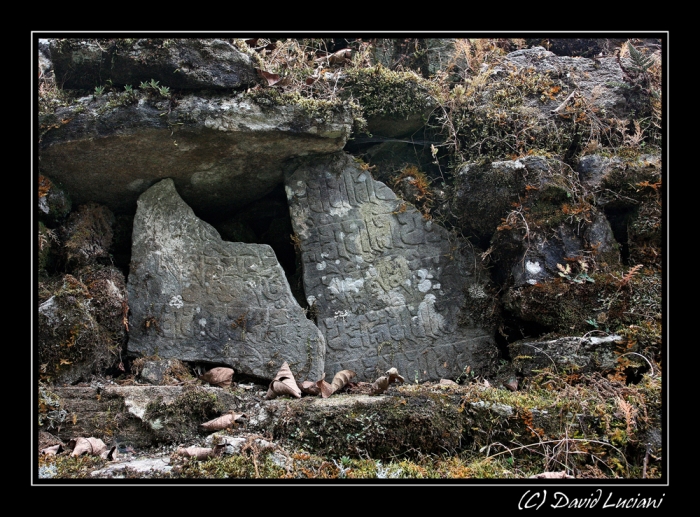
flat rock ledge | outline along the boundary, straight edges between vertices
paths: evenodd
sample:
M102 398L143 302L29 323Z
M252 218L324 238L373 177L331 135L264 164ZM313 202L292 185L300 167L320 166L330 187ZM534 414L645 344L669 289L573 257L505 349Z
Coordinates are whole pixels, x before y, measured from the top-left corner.
M172 448L178 446L201 446L224 433L235 438L252 434L263 435L289 451L303 449L321 455L345 455L359 457L366 455L380 459L389 458L419 450L424 454L439 454L492 446L495 442L506 443L536 444L543 439L558 440L575 433L599 441L605 432L605 422L592 415L564 413L552 407L524 407L519 403L508 403L505 388L443 385L435 384L429 386L407 385L400 387L391 386L385 394L376 396L340 393L327 398L315 397L265 399L263 386L244 385L228 388L193 386L142 386L56 387L53 392L60 400L67 418L56 428L40 428L66 443L74 437L99 437L109 446L117 445L120 451L127 448L132 455L129 461L143 461L146 456L158 463L160 472L169 464L156 453L142 454L138 451ZM161 408L176 404L192 392L208 397L222 408L222 414L228 411L246 414L245 421L228 429L213 433L202 430L197 415L186 415L154 425L152 410L154 403ZM169 425L188 425L196 432L178 437L168 430ZM654 427L639 430L650 439L654 436ZM152 464L143 463L143 468L151 469ZM116 458L122 463L128 458Z

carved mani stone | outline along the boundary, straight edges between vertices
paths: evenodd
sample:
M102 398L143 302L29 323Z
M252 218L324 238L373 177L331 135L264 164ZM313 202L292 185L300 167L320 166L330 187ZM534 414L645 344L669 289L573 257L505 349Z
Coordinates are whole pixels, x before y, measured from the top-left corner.
M389 368L395 367L411 381L435 380L459 376L467 365L478 372L490 365L496 354L493 330L458 322L471 320L462 313L468 298L485 298L485 275L479 261L456 252L445 229L424 217L413 207L404 203L384 184L375 180L347 154L334 154L325 161L300 166L286 181L286 190L294 229L300 241L305 291L309 304L316 307L317 323L326 338L325 372L329 377L346 368L356 372L358 380L373 381Z
M271 379L286 360L299 378L320 379L324 366L325 341L318 328L308 319L293 297L283 271L269 245L224 242L212 226L196 217L193 211L179 196L172 179L163 179L139 197L133 230L132 262L128 282L128 293L131 312L129 350L144 355L230 365L236 372Z

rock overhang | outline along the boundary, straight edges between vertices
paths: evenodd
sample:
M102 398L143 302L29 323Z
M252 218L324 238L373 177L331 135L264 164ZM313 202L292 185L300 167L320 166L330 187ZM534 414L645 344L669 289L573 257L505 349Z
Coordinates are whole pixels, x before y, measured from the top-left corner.
M101 97L85 97L42 121L44 126L58 125L43 133L40 143L40 170L70 191L76 205L91 201L103 204L117 214L135 214L137 197L154 183L166 177L173 178L183 198L198 214L206 218L234 212L269 193L282 182L287 164L296 157L335 152L343 148L351 132L352 123L350 114L340 109L327 119L311 118L300 106L286 105L262 107L239 95L204 96L196 94L183 94L174 106L164 101L153 101L142 98L135 103L122 105L118 94Z

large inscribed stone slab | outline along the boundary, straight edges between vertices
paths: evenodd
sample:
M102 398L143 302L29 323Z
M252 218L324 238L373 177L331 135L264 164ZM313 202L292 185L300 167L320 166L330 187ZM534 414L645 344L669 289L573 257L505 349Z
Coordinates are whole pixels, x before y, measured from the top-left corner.
M456 251L447 231L401 200L384 184L374 180L348 154L336 154L326 160L299 167L285 182L293 226L301 246L305 292L310 305L315 307L318 325L326 339L325 372L329 378L342 369L355 370L359 380L371 381L391 367L397 367L400 373L412 381L433 380L458 377L468 365L477 372L485 367L496 355L493 330L458 322L469 322L463 311L466 302L487 296L483 288L487 276L481 271L479 262Z
M212 226L198 218L179 196L171 179L163 179L140 196L133 229L132 261L128 282L128 293L131 312L129 320L130 333L129 350L147 356L226 364L237 372L272 379L286 360L297 378L316 380L322 376L325 350L324 338L292 296L282 268L269 245L248 244L223 241Z

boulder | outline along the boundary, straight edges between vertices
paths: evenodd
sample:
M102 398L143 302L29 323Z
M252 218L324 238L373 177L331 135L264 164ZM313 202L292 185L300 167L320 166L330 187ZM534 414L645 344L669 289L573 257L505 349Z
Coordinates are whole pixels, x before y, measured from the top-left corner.
M608 374L614 371L618 364L618 359L625 350L626 340L618 335L602 336L569 336L555 339L521 340L509 344L509 351L518 374L527 377L533 376L539 371L547 367L553 367L555 371L572 372L579 374L597 372Z
M85 97L42 118L41 125L50 129L40 138L41 170L71 193L74 205L97 202L110 208L115 213L135 213L137 197L163 177L172 178L183 198L202 218L222 218L265 196L283 181L283 165L291 158L316 153L336 152L344 146L351 129L350 115L343 112L333 113L329 120L314 118L295 105L262 107L244 96L205 97L193 94L182 94L175 101L134 90L133 94L117 93Z
M540 75L547 74L551 77L559 77L571 84L571 89L576 91L594 108L604 117L615 116L624 116L628 113L627 102L619 85L624 83L624 76L616 57L603 57L597 60L578 57L558 56L542 47L533 47L512 52L506 56L503 67L495 67L494 74L507 77L509 71L521 71L529 69ZM561 100L534 96L526 101L526 105L540 110L544 119L555 113L560 113L562 105Z
M285 360L300 378L318 379L324 370L325 339L293 298L283 270L270 246L223 241L212 226L199 219L179 195L172 179L165 179L153 186L140 197L134 222L132 256L128 285L130 309L130 326L129 353L230 366L238 373L270 380Z
M79 88L92 90L96 86L107 84L138 86L141 82L158 81L161 85L181 89L228 89L252 86L258 82L253 58L235 47L231 42L221 39L179 38L172 39L152 38L88 39L65 38L49 40L50 54L56 76L65 88Z
M584 273L620 265L619 247L605 214L588 200L586 187L579 180L576 172L559 160L537 156L529 156L514 160L500 161L483 164L470 163L461 168L458 179L459 185L455 206L464 232L490 244L496 264L495 275L514 286L531 285L560 276L569 261L577 263L583 272L580 281L588 280Z

